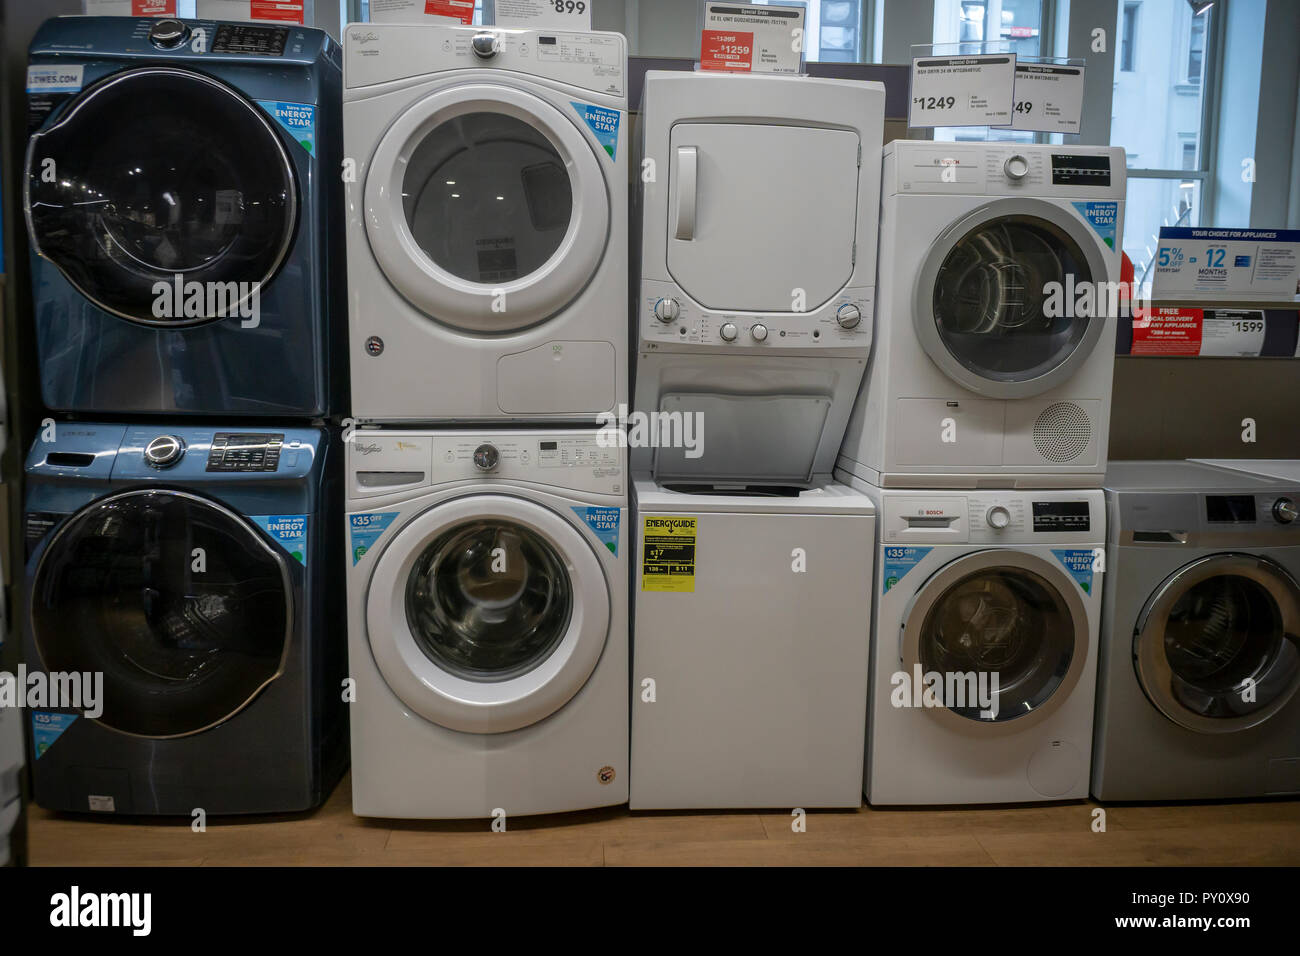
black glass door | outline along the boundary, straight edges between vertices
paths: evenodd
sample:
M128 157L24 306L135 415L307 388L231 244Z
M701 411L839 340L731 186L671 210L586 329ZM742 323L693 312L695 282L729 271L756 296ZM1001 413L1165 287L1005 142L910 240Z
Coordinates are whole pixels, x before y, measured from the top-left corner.
M104 676L102 723L122 732L149 737L171 737L196 733L223 721L247 705L282 669L292 617L292 597L286 562L249 523L214 502L179 492L152 490L118 494L90 504L57 529L39 563L31 597L31 625L41 664L50 672L102 672Z
M292 241L297 215L297 189L290 160L272 124L258 107L225 85L200 73L168 68L146 68L115 74L86 89L49 127L32 137L27 160L28 217L32 243L82 294L106 310L135 321L166 326L213 321L222 315L187 316L174 306L157 315L157 283L246 283L233 303L223 291L229 316L253 283L266 284L276 273Z

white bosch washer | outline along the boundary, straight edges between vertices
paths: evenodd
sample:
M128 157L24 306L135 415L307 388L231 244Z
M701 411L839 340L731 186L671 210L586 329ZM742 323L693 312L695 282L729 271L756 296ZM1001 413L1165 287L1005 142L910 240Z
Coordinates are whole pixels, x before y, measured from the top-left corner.
M853 485L874 497L878 515L871 686L864 791L870 803L882 805L931 805L1027 802L1086 798L1088 793L1105 539L1104 496L1100 490L953 492L876 489L853 479Z
M587 422L627 401L627 159L626 41L621 35L403 24L352 24L345 29L344 132L346 154L357 165L346 189L352 412L358 420L383 422L539 420Z
M627 484L623 450L600 446L594 430L472 431L358 430L347 444L349 657L357 695L351 709L353 809L360 816L404 818L480 818L566 811L625 803L628 795L628 645Z
M829 477L872 345L884 92L882 84L801 77L648 71L642 112L641 271L634 312L638 341L634 407L641 414L698 415L706 436L701 455L675 447L639 446L633 453L633 469L663 483L807 486Z
M1106 465L1112 385L1123 212L1126 179L1124 150L1107 147L896 141L883 150L880 281L876 340L870 367L848 427L838 466L875 485L901 488L1100 487Z

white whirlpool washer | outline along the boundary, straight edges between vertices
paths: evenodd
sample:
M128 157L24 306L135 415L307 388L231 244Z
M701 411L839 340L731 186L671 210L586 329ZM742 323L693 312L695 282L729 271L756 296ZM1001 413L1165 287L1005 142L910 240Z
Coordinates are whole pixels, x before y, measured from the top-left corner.
M1028 802L1081 799L1088 795L1103 579L1096 553L1105 546L1105 502L1102 490L986 491L966 492L877 489L838 471L836 476L872 497L878 510L871 684L864 793L874 805L936 805ZM943 695L927 699L924 688L931 673L944 678ZM998 679L996 698L992 696L994 673Z
M351 707L353 806L359 816L402 818L479 818L560 812L625 803L628 795L628 646L627 483L624 450L598 446L595 430L477 431L358 430L347 444L349 658L357 696Z
M356 169L346 189L352 414L362 422L539 421L587 422L627 401L627 210L628 180L626 40L617 34L398 24L352 24L344 33L344 146Z

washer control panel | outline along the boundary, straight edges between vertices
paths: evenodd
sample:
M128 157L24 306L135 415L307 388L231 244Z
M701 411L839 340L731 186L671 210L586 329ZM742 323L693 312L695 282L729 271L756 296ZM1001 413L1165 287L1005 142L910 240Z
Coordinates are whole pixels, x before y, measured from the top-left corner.
M208 455L206 472L275 472L278 468L285 435L277 433L249 433L219 432L214 435Z

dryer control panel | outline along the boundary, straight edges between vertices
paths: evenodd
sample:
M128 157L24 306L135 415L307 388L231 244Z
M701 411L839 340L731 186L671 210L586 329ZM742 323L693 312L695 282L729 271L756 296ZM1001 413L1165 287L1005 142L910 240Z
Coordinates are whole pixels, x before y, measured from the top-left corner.
M938 493L911 493L885 494L881 503L879 525L883 542L936 544L955 543L997 544L1040 544L1101 541L1105 538L1103 492L1088 491L995 491L958 494Z
M1041 144L992 143L973 144L894 141L884 151L882 194L899 196L929 194L974 195L995 197L1024 195L1045 198L1124 199L1126 179L1125 152L1120 147L1056 146Z

